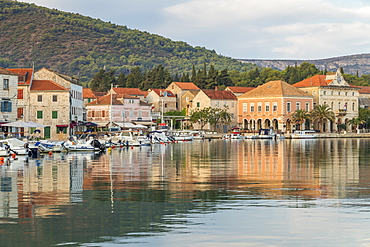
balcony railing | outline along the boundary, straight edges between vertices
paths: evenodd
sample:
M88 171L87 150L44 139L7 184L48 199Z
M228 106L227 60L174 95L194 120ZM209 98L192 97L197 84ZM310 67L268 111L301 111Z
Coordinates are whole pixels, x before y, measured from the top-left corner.
M346 115L347 113L347 109L337 109L339 110L335 111L336 114L342 116Z

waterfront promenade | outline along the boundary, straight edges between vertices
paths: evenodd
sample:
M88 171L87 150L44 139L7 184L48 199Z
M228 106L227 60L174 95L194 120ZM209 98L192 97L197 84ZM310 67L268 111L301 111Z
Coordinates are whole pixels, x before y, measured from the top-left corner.
M346 133L317 133L317 137L315 138L370 138L370 133L360 133L348 132ZM205 139L222 139L225 134L223 133L215 133L209 134L211 133L206 133L205 135ZM291 133L289 133L284 135L286 139L291 139ZM256 133L246 133L243 135L247 136L249 135L253 135Z

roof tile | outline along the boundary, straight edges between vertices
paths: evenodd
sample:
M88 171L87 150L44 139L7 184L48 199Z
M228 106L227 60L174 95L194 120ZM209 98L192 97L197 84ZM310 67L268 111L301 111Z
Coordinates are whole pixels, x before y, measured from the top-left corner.
M33 80L32 82L31 91L68 91L70 90L52 81L48 80Z

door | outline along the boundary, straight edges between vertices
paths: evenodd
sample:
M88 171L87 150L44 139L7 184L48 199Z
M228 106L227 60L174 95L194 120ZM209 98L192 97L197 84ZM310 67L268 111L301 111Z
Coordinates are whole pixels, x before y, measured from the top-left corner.
M50 126L46 126L45 128L44 126L44 137L45 139L49 139L50 137Z

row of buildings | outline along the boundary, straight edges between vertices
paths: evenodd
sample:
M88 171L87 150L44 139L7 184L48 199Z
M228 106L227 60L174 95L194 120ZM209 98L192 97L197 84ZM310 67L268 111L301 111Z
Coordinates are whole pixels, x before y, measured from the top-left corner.
M226 107L232 115L232 122L227 126L217 126L219 130L226 131L236 127L251 131L263 128L272 128L283 131L290 131L307 128L320 129L326 132L337 131L337 124L342 123L347 124L347 130L351 130L348 120L358 117L358 108L369 106L370 87L359 87L348 84L339 71L325 75L317 75L292 85L282 81L271 81L255 88L251 87L228 87L224 90L206 90L198 88L194 83L186 82L172 82L167 88L144 91L137 88L123 88L113 87L107 92L94 92L88 88L84 88L79 84L77 79L46 68L35 71L31 68L25 69L6 69L0 68L0 81L3 85L0 89L1 110L0 115L0 125L18 120L35 122L44 125L42 129L42 138L58 139L61 135L68 135L73 133L81 126L124 127L129 123L143 124L148 126L155 125L156 119L162 119L165 112L185 110L188 117L193 110L208 107L222 108ZM302 109L311 111L315 105L325 105L329 106L334 112L336 116L335 120L319 123L318 120L297 126L292 120L291 115L295 110ZM2 132L12 132L9 128L0 126ZM171 124L170 117L166 120ZM194 124L195 129L200 127Z

